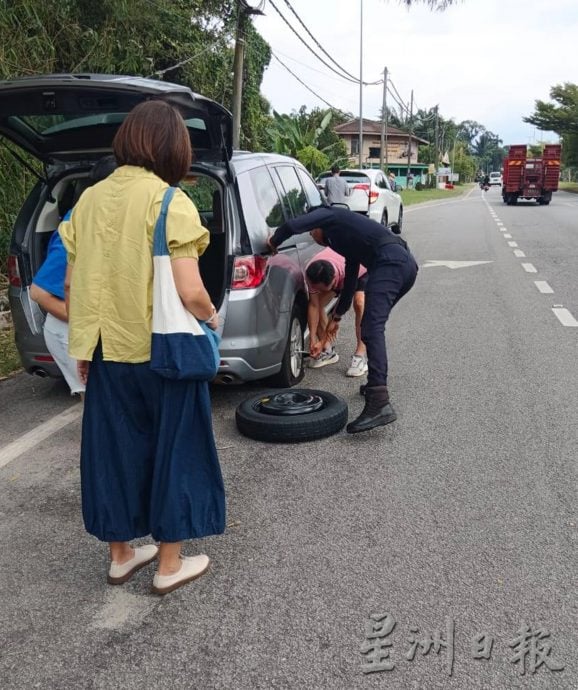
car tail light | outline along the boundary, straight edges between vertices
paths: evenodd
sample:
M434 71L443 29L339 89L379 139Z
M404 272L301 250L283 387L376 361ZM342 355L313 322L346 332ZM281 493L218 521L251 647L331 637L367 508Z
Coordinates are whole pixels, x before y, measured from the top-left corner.
M21 287L21 280L18 265L18 261L16 255L9 255L7 262L9 284L14 287Z
M49 355L38 355L33 357L34 361L46 363L54 362L55 361L53 357Z
M236 257L234 261L232 284L232 289L245 289L257 287L264 281L266 275L268 262L268 257L257 255Z
M369 192L369 202L370 204L375 202L377 199L379 195L380 194L376 191L373 190Z
M357 183L359 184L355 184L353 187L354 190L362 190L368 192L370 188L370 186L369 184L361 183Z

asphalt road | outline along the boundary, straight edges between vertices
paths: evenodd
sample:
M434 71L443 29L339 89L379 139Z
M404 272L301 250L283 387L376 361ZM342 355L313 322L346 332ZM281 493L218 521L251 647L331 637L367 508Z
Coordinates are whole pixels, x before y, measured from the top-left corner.
M239 437L234 424L234 406L261 389L257 386L214 390L214 423L228 493L228 528L225 535L186 545L186 553L207 552L213 561L209 575L162 599L149 594L152 571L146 568L122 588L106 586L106 548L84 532L80 516L78 457L80 424L78 418L57 429L59 415L72 406L62 384L19 375L0 384L0 503L0 686L6 690L36 688L75 689L224 688L433 689L578 688L577 510L578 400L578 197L558 192L549 207L503 205L497 188L484 195L477 188L467 198L407 208L404 232L422 267L415 288L394 310L388 328L391 396L400 418L391 426L353 437L342 433L318 443L273 446ZM352 318L343 321L339 364L308 372L303 385L324 388L347 398L352 418L362 407L357 381L344 378L354 340Z

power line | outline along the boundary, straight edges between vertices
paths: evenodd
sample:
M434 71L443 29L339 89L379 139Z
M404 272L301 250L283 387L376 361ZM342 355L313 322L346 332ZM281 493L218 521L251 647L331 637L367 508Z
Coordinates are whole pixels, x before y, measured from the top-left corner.
M346 76L337 71L334 67L324 60L305 40L295 29L274 3L273 0L269 0L271 5L283 21L288 27L310 52L329 69L343 79L359 85L359 79L354 77ZM382 83L382 81L378 81L374 83L370 83L362 82L366 85L373 85ZM342 67L339 68L344 71Z
M395 85L391 79L388 79L389 83L394 90L397 97L402 103L404 103L403 99L400 95ZM407 106L404 106L406 110L407 110Z
M279 55L300 65L323 76L324 78L329 79L336 80L334 81L342 80L342 77L339 77L327 74L327 72L312 67L306 63L300 61L293 57L282 52L283 51L276 50L277 55Z
M298 81L309 91L333 110L343 112L343 110L334 106L322 97L315 91L310 87L300 78L272 51L272 56Z
M271 5L283 21L312 54L333 72L345 80L350 81L355 83L359 83L359 79L347 77L341 74L316 53L311 47L294 28L279 10L272 0L269 1Z
M392 96L393 100L395 101L399 108L407 114L409 113L409 109L406 104L399 100L396 94L388 86L387 89L388 93Z
M323 47L317 40L299 16L288 0L284 0L285 3L295 17L315 44L342 72L355 81L359 82L358 78L350 73L337 62ZM374 85L382 83L383 79L372 83L363 82L364 85Z
M198 53L182 60L177 63L176 64L165 69L153 72L152 75L156 76L161 77L166 73L175 69L194 60L213 48L213 46L209 45Z

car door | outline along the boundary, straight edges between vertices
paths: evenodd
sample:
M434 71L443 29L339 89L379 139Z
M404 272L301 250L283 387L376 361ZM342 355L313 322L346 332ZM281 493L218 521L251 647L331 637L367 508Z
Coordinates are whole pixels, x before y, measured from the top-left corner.
M299 216L306 212L309 208L306 196L294 166L292 165L276 165L273 170L286 214L292 218ZM313 242L308 232L290 237L280 248L296 250L290 254L301 266L303 262L303 257L311 254L311 246Z
M324 201L317 186L313 180L305 170L300 168L296 168L297 174L301 183L305 197L305 202L306 212L321 205L323 205ZM309 262L323 247L314 242L311 237L307 235L308 241L299 246L299 257L303 270Z
M379 191L380 206L387 211L388 224L390 225L397 222L399 217L400 201L399 195L394 192L392 192L387 178L382 174L378 174L376 177L375 182Z

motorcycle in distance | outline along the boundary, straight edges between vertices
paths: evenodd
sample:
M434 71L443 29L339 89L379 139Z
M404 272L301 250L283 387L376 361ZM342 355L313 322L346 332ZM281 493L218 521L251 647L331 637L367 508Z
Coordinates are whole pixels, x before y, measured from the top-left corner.
M482 179L481 179L479 183L480 189L487 192L490 188L489 179L489 177L487 176Z

